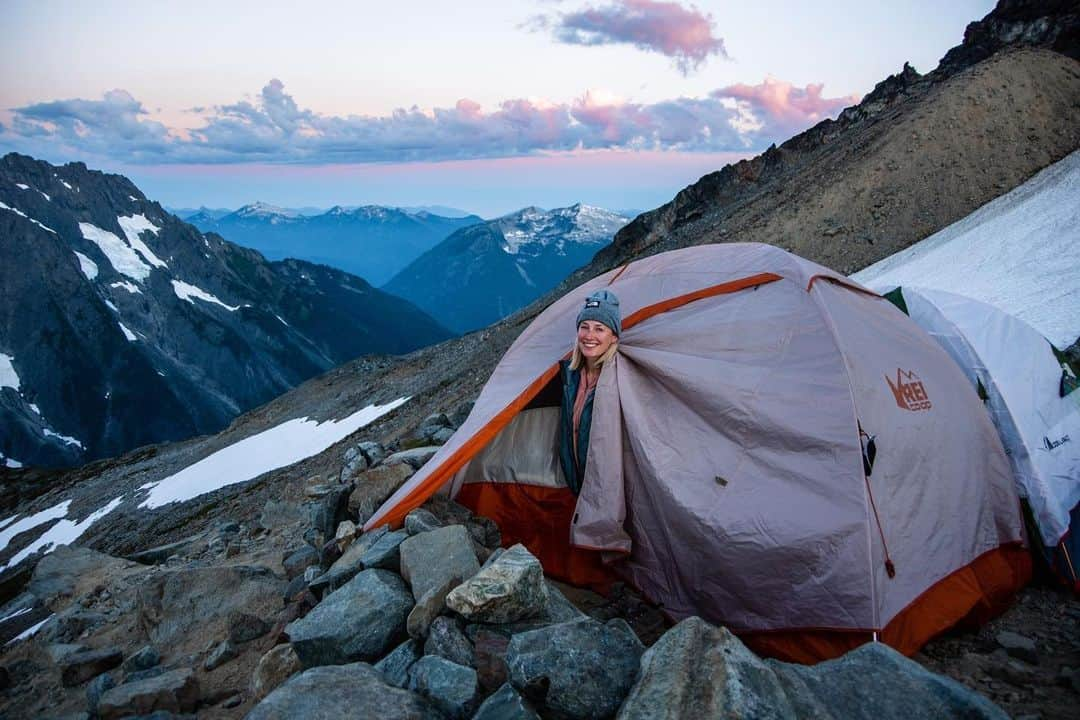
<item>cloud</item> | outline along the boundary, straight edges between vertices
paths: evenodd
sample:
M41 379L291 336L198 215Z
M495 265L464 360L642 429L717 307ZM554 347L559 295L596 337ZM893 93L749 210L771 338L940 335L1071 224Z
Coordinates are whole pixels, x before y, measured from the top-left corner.
M712 55L727 56L723 40L713 35L712 18L691 5L688 9L675 2L658 2L654 0L617 0L611 4L602 6L590 6L578 11L535 17L528 27L537 31L549 30L558 41L568 44L592 46L621 44L633 46L643 51L659 53L673 59L679 70L685 75L696 69Z
M755 150L783 139L838 111L855 98L827 98L815 83L802 88L770 78L758 86L738 85L722 88L703 98L677 98L649 104L627 102L599 92L589 92L569 103L555 103L531 99L509 99L490 110L467 98L448 108L422 109L414 106L383 116L327 116L300 107L278 79L271 80L255 99L204 109L201 126L175 130L149 117L142 104L124 90L112 90L100 100L77 99L40 103L13 109L13 123L0 129L0 145L50 159L62 153L79 157L94 156L131 164L221 164L262 162L307 164L438 161L527 156L555 152L602 149L713 152Z
M795 87L790 83L767 77L764 82L758 85L737 84L718 89L711 93L712 98L733 101L741 116L741 127L746 128L755 128L763 134L781 137L788 137L823 119L835 116L845 107L857 103L860 97L853 95L845 97L827 98L822 96L823 84L809 84L803 88Z

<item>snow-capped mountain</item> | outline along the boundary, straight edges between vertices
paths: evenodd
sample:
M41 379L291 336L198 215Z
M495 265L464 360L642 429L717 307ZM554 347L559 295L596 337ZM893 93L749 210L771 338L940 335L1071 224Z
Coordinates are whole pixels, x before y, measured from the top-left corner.
M59 167L11 153L0 162L0 465L69 465L116 454L146 444L218 431L236 416L327 369L365 353L403 353L446 338L451 334L409 303L375 289L357 276L297 260L269 262L257 252L202 233L147 199L127 178L90 171L80 162Z
M271 260L291 257L329 265L359 276L376 285L383 283L421 254L461 227L482 221L478 216L446 217L424 211L410 212L401 209L372 205L356 207L335 206L327 211L313 214L257 202L220 217L199 213L187 220L204 232L216 232L228 240L258 250Z
M497 321L553 288L573 270L588 262L598 250L608 244L615 233L628 222L628 218L600 208L577 204L570 207L546 211L532 206L496 219L459 230L435 247L418 258L386 284L383 289L411 300L446 326L458 332L469 331Z

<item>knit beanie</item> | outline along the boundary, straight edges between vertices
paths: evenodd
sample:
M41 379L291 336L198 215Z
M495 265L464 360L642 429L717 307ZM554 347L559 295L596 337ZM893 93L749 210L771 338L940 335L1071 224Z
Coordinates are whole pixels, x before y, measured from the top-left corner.
M611 292L607 290L599 290L588 296L582 309L577 316L577 325L586 320L592 320L601 322L613 331L616 336L621 336L621 316L618 298Z

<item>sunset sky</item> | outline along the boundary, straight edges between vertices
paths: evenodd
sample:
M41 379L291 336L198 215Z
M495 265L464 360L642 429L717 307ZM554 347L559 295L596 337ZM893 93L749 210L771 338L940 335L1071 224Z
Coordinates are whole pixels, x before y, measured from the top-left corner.
M293 207L342 204L447 205L491 216L529 205L556 207L580 201L615 209L656 207L702 175L779 142L852 104L907 61L926 73L963 37L964 26L990 12L990 0L875 2L658 2L654 0L447 2L161 2L2 0L0 8L5 40L0 46L0 153L15 150L54 162L76 161L131 177L149 197L173 206L234 207L257 200Z

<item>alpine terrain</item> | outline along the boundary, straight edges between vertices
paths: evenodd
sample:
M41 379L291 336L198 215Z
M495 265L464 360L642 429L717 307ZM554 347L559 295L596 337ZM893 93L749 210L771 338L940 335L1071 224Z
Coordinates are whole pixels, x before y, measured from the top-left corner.
M0 161L0 449L6 465L68 466L121 453L142 445L218 431L236 416L329 368L366 353L401 353L447 338L449 333L413 305L373 288L362 279L334 269L297 260L268 262L257 252L199 232L149 200L126 178L91 171L79 162L59 167L11 153Z
M550 290L574 270L590 260L629 219L613 212L580 204L547 211L532 206L487 222L460 229L408 265L383 286L384 290L409 299L453 331L464 332L486 326L510 314Z
M350 208L338 206L314 216L257 202L217 218L214 211L196 213L186 220L204 232L214 232L235 243L258 250L269 259L297 258L334 267L361 277L376 286L383 284L412 260L431 248L457 229L480 222L479 216L445 217L422 209L414 211L373 205Z

